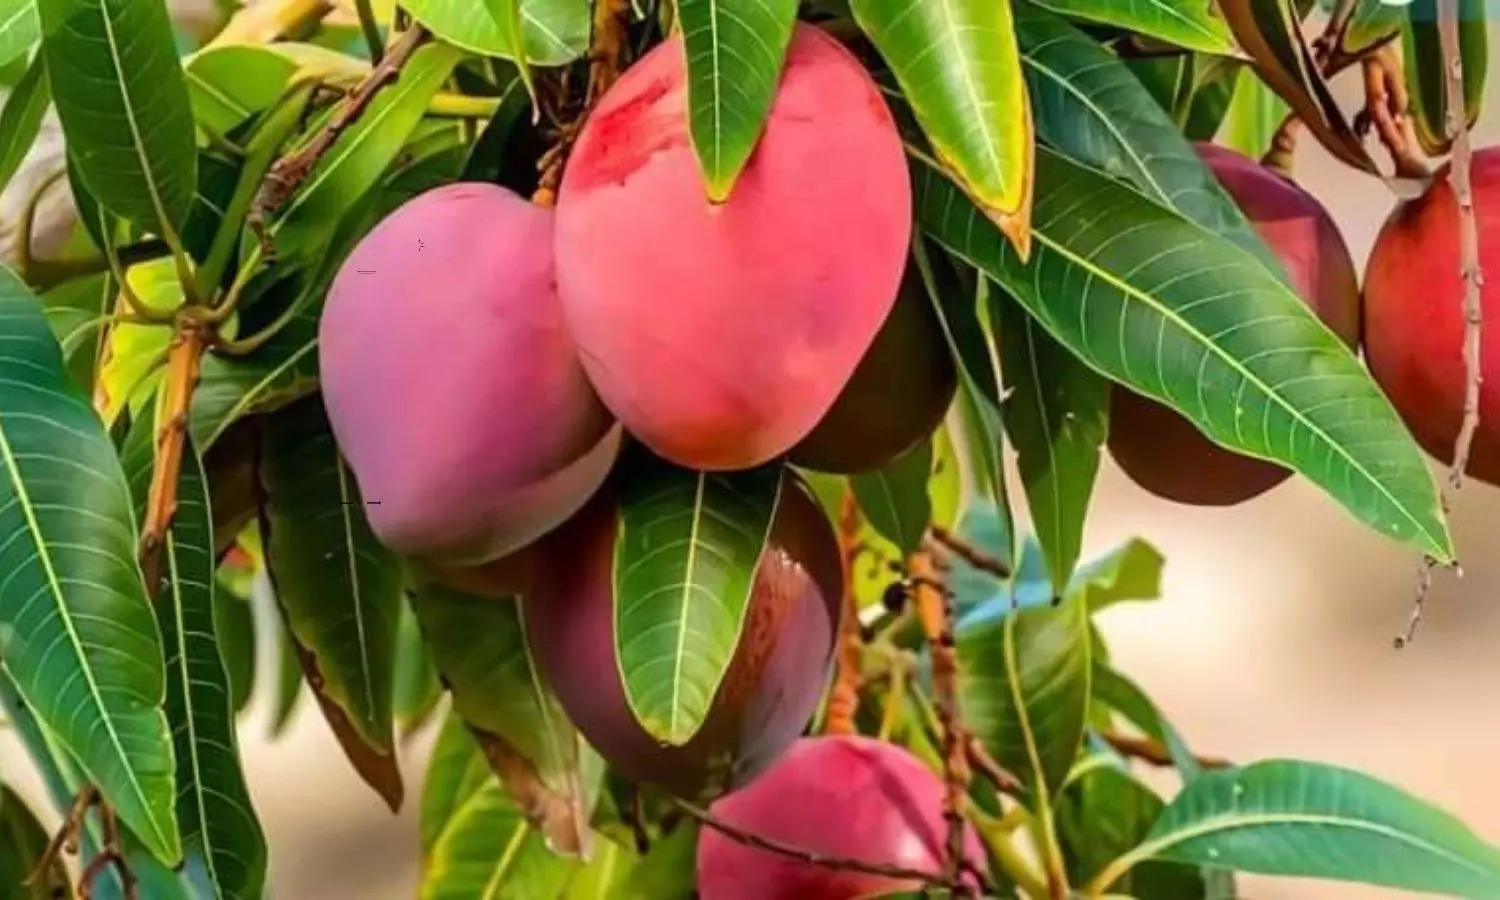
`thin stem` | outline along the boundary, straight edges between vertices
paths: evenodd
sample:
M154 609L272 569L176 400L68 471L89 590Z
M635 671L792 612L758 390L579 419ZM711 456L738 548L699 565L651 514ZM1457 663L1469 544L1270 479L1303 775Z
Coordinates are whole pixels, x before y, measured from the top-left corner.
M384 44L370 0L355 0L356 10L365 41L367 43L372 63L377 64L381 61L384 55Z
M851 735L857 732L855 721L858 712L861 677L861 652L863 646L855 587L855 564L862 549L859 540L860 512L852 490L846 487L841 503L838 536L845 574L841 611L835 681L830 693L825 733L833 735Z
M1122 755L1142 761L1158 767L1170 767L1176 765L1170 752L1161 742L1149 738L1128 736L1111 731L1099 732L1100 737ZM1232 767L1234 763L1221 757L1195 756L1194 760L1202 769L1220 769Z
M972 567L989 574L999 579L1009 579L1012 573L1011 568L999 560L972 545L942 526L932 525L929 530L929 534L933 541L949 552L957 556Z
M704 826L713 829L731 840L750 847L826 868L858 872L887 878L914 881L933 887L948 887L951 883L940 874L899 866L887 865L825 854L772 839L744 830L718 819L705 809L685 800L674 799L675 805Z
M161 584L160 555L177 508L177 490L188 430L191 399L199 380L201 359L205 344L202 327L187 320L174 336L170 349L154 439L156 444L155 460L139 547L139 555L148 596L154 598Z

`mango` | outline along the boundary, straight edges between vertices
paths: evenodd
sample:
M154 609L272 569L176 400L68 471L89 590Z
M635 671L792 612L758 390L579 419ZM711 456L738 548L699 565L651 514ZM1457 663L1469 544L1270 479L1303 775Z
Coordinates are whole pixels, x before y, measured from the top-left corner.
M699 731L683 746L662 745L638 724L629 708L614 643L612 577L619 520L613 485L607 485L572 519L537 543L528 589L522 601L529 642L540 671L583 736L612 766L633 781L651 784L687 799L708 799L749 782L800 736L816 707L830 671L843 583L842 563L834 530L807 486L788 469L768 541L758 563L740 642Z
M422 193L401 206L364 236L339 269L328 295L319 328L320 384L334 436L359 487L373 532L398 553L447 565L480 566L529 544L576 512L605 480L617 454L622 433L589 384L558 304L552 256L553 214L503 188L485 183L455 183Z
M720 822L818 854L941 874L945 854L944 786L940 778L903 748L860 735L802 738L753 783L716 801L710 811ZM696 865L701 900L764 900L768 898L817 898L821 900L852 900L918 890L924 885L913 881L832 868L750 847L706 827L700 832ZM987 871L986 855L971 827L965 826L965 859L979 872Z
M1462 349L1465 331L1458 206L1446 165L1435 174L1428 190L1420 197L1397 206L1379 231L1365 271L1364 314L1364 344L1368 367L1419 444L1435 459L1451 467L1462 418L1467 378ZM1492 485L1500 485L1500 364L1493 350L1500 342L1500 305L1494 285L1500 269L1500 147L1484 147L1473 152L1470 177L1479 232L1478 261L1487 281L1481 294L1481 384L1479 394L1480 423L1472 443L1465 474Z
M1318 200L1286 177L1232 150L1201 142L1195 149L1281 263L1294 290L1324 322L1352 349L1358 345L1361 324L1358 276L1345 243L1330 215ZM1134 483L1160 497L1186 505L1225 506L1242 503L1273 488L1290 477L1291 471L1279 465L1233 452L1211 441L1189 420L1167 406L1118 385L1112 389L1108 448L1113 459Z
M579 134L559 188L555 245L561 303L592 384L626 429L657 455L689 469L716 471L750 468L781 456L809 434L833 405L896 303L912 227L911 189L899 133L875 83L849 51L816 27L799 23L791 42L782 79L760 141L726 201L710 202L688 131L688 99L682 38L677 34L647 53L607 91Z

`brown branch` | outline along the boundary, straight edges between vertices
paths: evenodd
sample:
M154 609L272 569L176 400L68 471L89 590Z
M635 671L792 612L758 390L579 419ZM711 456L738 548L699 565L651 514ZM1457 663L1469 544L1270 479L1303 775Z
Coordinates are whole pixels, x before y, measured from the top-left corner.
M968 739L967 752L971 766L993 783L997 790L1007 795L1018 796L1024 791L1024 786L1018 777L999 764L990 754L977 737L971 735Z
M687 814L705 826L740 844L826 868L851 871L893 879L916 881L931 887L950 887L954 882L942 875L926 871L829 855L778 841L733 826L715 817L707 810L682 799L674 799L674 803Z
M929 528L929 535L934 543L943 549L957 556L970 566L1000 579L1009 579L1012 573L1011 568L1004 563L974 546L945 528L934 524Z
M1410 102L1405 83L1403 66L1393 47L1385 45L1361 58L1366 100L1365 109L1356 117L1355 132L1363 134L1372 126L1392 159L1396 176L1405 178L1426 179L1432 174L1418 147L1409 113Z
M855 587L855 566L862 549L859 540L860 512L852 490L846 489L841 505L839 525L839 542L844 562L845 573L835 682L829 696L825 733L833 735L851 735L857 732L855 721L859 705L859 691L861 684L861 655L863 644Z
M1314 59L1325 78L1330 75L1335 63L1345 60L1344 47L1348 28L1359 0L1338 0L1338 4L1332 12L1322 33L1312 44Z
M1444 98L1446 133L1452 147L1448 176L1458 208L1460 239L1460 272L1464 286L1462 302L1464 327L1463 354L1466 376L1461 426L1455 440L1452 465L1449 472L1447 489L1442 492L1442 507L1446 513L1450 505L1449 492L1462 489L1472 444L1480 422L1482 306L1483 276L1480 260L1477 218L1470 176L1472 152L1463 88L1464 74L1460 45L1458 0L1438 0L1437 9L1441 57L1445 73ZM1425 555L1419 565L1416 593L1405 632L1394 640L1397 650L1411 644L1423 619L1434 561Z
M169 350L160 409L154 439L156 443L155 461L139 548L139 557L149 597L155 597L161 583L160 553L176 510L176 493L188 428L191 399L198 383L206 336L203 328L187 318L174 336Z
M136 879L120 846L118 826L114 810L101 800L98 804L102 823L102 846L100 851L89 863L80 876L79 894L80 900L89 900L93 895L94 880L108 867L113 865L120 878L123 894L126 900L135 900L138 896Z
M359 117L375 96L387 83L395 80L412 54L429 36L421 25L414 25L401 34L381 60L359 84L345 97L339 109L319 132L302 147L279 158L271 167L251 204L246 222L257 236L266 260L274 259L274 248L267 226L268 218L289 200L341 134Z
M948 824L944 876L947 884L957 885L965 863L964 830L964 808L972 775L969 764L968 735L964 727L958 697L958 665L947 592L935 559L929 551L917 551L908 559L908 572L917 612L930 648L932 676L943 741L945 795L944 816Z
M1159 767L1172 767L1175 763L1170 752L1162 743L1151 738L1130 736L1111 731L1100 732L1100 737L1121 754ZM1202 769L1220 769L1232 767L1233 763L1223 758L1195 755L1194 760Z
M25 881L26 885L34 885L49 870L59 863L64 852L74 856L79 850L79 836L82 831L85 818L89 810L101 798L96 787L90 785L85 787L76 795L63 823L54 834Z

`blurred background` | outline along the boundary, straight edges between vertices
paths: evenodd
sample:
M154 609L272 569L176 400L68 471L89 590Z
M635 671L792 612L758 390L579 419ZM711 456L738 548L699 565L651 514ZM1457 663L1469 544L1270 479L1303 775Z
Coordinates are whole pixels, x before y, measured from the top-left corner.
M1500 843L1500 714L1500 602L1500 537L1500 490L1471 482L1454 499L1452 521L1465 575L1437 574L1423 628L1413 646L1397 652L1391 640L1404 628L1414 595L1416 556L1366 531L1307 483L1294 479L1252 502L1224 511L1168 505L1138 490L1106 461L1096 492L1084 552L1086 559L1138 534L1155 543L1167 556L1164 599L1154 603L1120 605L1102 617L1117 663L1146 687L1198 751L1244 761L1267 757L1297 757L1364 769L1453 811L1491 842ZM279 741L269 742L268 691L262 690L239 726L251 788L271 842L273 895L284 900L404 900L414 897L418 869L416 820L430 735L418 736L406 753L407 798L402 814L394 817L350 769L314 706L305 697L292 725ZM1296 157L1296 178L1330 209L1361 269L1377 230L1396 201L1378 182L1334 162L1309 139L1303 139ZM1245 877L1240 887L1248 900L1345 900L1407 896L1371 888ZM0 730L0 774L38 802L44 795L15 742ZM1476 131L1476 146L1500 142L1500 91L1492 91ZM1356 69L1335 85L1348 110L1356 108L1360 88ZM194 0L179 3L187 19L198 13Z

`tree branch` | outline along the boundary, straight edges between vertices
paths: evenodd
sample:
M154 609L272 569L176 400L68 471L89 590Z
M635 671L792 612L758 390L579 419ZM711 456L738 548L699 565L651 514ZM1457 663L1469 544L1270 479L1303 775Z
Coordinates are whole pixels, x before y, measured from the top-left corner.
M389 82L395 80L412 54L429 36L421 25L414 25L400 36L365 78L347 95L339 109L319 132L301 148L279 158L271 168L252 203L247 222L260 241L263 257L268 260L274 257L274 248L267 227L268 218L292 197L320 159L326 154L343 131L357 119L379 91Z
M1000 579L1007 579L1011 577L1011 568L996 558L977 548L944 527L933 524L928 533L933 542L945 550L957 556L970 566Z
M841 505L839 525L839 543L844 562L845 573L835 682L829 696L825 733L832 735L851 735L856 733L855 719L858 711L861 680L861 653L863 645L855 587L855 565L861 550L859 539L860 512L852 490L846 488Z
M1365 109L1355 118L1356 133L1365 133L1372 125L1391 157L1396 175L1403 178L1426 179L1431 173L1418 148L1409 115L1409 97L1406 91L1403 66L1393 47L1386 44L1361 58L1366 100Z
M1130 736L1111 731L1099 732L1100 737L1122 755L1159 767L1170 767L1176 765L1169 750L1160 742L1150 738ZM1202 769L1220 769L1233 767L1233 763L1224 758L1194 755L1194 760Z
M139 549L139 556L148 595L154 598L161 584L160 553L176 510L176 494L188 428L191 399L199 380L206 335L202 326L187 319L174 335L168 351L167 366L154 439L156 443L155 461Z

